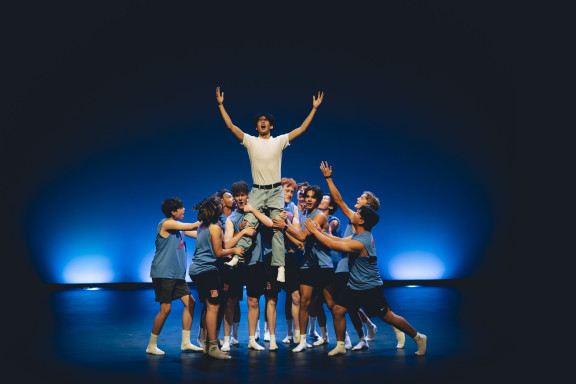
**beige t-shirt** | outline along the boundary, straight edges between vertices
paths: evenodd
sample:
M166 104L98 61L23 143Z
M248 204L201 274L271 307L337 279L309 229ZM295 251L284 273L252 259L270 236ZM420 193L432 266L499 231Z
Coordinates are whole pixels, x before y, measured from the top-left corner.
M290 145L289 141L288 134L284 134L277 137L271 137L268 139L263 139L259 137L252 136L244 133L244 138L241 144L246 147L250 159L253 183L260 185L267 185L276 183L281 180L281 167L282 153L283 149Z

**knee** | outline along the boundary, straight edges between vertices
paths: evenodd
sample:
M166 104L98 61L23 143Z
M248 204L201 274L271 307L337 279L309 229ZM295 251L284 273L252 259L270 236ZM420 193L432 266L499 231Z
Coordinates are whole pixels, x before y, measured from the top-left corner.
M166 317L171 313L171 306L162 306L161 305L160 314Z

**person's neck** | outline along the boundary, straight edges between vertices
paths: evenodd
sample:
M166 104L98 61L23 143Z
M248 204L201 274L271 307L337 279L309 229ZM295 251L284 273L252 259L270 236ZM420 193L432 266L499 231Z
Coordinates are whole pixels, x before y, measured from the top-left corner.
M355 234L358 235L364 233L364 232L368 232L365 228L357 224L353 224Z
M327 216L329 216L329 208L325 209L322 209L318 208L318 210L325 214Z
M223 209L223 214L228 217L232 213L232 209L233 208L229 207L224 206Z
M268 133L264 135L260 134L259 133L259 138L264 139L270 139L271 137L271 135L269 131Z

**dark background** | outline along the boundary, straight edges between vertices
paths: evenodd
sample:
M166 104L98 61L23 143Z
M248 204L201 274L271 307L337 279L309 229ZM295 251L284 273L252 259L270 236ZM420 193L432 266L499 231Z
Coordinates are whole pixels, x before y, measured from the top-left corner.
M489 305L492 312L509 315L507 287L511 284L513 163L511 43L508 36L509 13L501 6L479 3L407 1L396 4L369 2L260 3L211 3L109 2L21 2L9 5L5 15L5 87L9 102L2 129L3 199L5 203L6 284L11 311L20 315L10 340L49 329L51 320L45 297L45 283L62 282L50 272L60 245L74 241L61 232L69 228L109 239L120 238L124 245L114 249L119 260L151 235L138 227L154 228L160 218L159 203L170 194L182 197L193 219L192 204L239 179L251 182L247 154L222 124L214 98L216 84L225 91L225 105L235 124L249 133L252 114L264 109L277 116L276 136L297 127L311 110L311 96L321 89L327 95L308 132L285 151L283 165L284 175L325 187L317 166L324 159L333 164L344 197L351 206L361 190L373 190L383 201L380 235L409 236L402 230L414 228L418 238L448 227L445 243L455 247L446 251L447 265L458 266L444 278L471 279L478 285L478 306ZM501 333L504 323L479 309L488 326ZM116 276L115 282L132 281L133 275Z

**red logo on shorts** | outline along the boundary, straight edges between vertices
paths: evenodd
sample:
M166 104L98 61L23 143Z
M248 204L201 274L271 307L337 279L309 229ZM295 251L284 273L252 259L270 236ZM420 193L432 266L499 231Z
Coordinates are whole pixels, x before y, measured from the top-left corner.
M271 290L271 283L269 282L267 282L267 287L266 288L267 290Z
M228 284L224 284L223 290L227 292L229 288L229 285Z
M211 290L210 293L211 293L211 297L218 297L218 291L216 290Z

